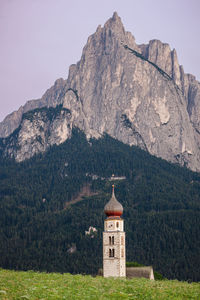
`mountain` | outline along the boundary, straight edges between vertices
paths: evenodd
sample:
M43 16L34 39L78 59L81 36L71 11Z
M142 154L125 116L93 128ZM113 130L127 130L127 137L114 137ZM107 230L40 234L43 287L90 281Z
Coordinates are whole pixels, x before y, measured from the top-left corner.
M115 12L112 18L107 21L103 27L99 26L94 34L89 37L86 45L83 50L81 60L75 65L71 65L67 80L59 79L52 88L48 90L40 100L30 101L23 107L9 116L1 123L0 130L4 154L14 157L17 161L21 161L47 149L51 144L58 144L70 137L72 128L77 127L85 132L88 139L93 137L100 138L105 133L129 145L136 145L154 155L175 163L186 166L195 171L200 170L200 93L200 85L192 75L184 74L183 67L179 66L176 51L170 49L169 44L164 44L157 40L150 41L148 45L137 45L133 36L130 32L126 32L119 16ZM53 107L55 110L57 105L63 105L60 114L48 121L43 110L37 110L42 107Z
M15 129L19 127L20 123L21 123L23 114L34 109L44 107L53 107L57 105L58 100L62 95L63 89L65 85L65 81L61 78L57 80L56 81L54 85L54 86L47 90L41 99L28 101L25 105L20 107L19 110L12 113L7 116L4 120L4 121L0 122L0 137L6 137L10 135Z
M199 222L200 176L189 169L199 171L199 84L192 75L184 74L183 68L179 66L175 50L171 51L169 45L153 40L147 45L137 45L131 33L125 31L119 16L115 13L103 27L99 26L94 34L89 37L80 61L70 67L68 80L58 79L41 99L28 101L26 105L7 117L1 124L0 155L0 267L23 270L29 269L50 271L95 274L102 265L102 235L104 215L103 208L110 197L113 174L124 180L114 180L116 187L116 196L124 208L125 227L127 238L127 260L151 265L166 277L186 280L199 281L199 239L200 231ZM86 234L90 227L97 228L97 233ZM166 160L183 166L167 162Z
M127 261L136 261L141 264L150 265L165 277L172 279L200 281L199 266L200 245L199 241L200 231L199 221L200 217L200 175L191 171L150 155L137 147L127 145L105 134L101 139L92 139L88 142L84 133L78 129L72 129L71 138L59 145L52 145L48 150L20 163L0 157L0 267L8 269L23 270L36 270L52 272L62 272L96 274L102 266L102 238L103 224L105 217L104 206L111 197L112 186L114 182L116 197L124 207L123 217L125 222ZM98 231L87 234L90 227L94 227Z

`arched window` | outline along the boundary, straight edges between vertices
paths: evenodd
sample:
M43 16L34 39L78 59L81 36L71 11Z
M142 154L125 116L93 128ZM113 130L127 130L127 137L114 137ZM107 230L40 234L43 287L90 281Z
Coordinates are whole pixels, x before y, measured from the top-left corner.
M119 226L119 222L117 222L116 225L117 229Z
M115 255L115 249L112 249L112 257L116 256Z
M112 236L112 245L114 245L114 236Z
M115 249L109 249L109 257L114 257L115 255Z
M112 257L112 249L109 249L109 257Z
M124 243L124 238L125 237L121 236L121 245L125 244Z
M112 241L111 243L112 239L111 241L111 236L109 236L109 245L111 245Z

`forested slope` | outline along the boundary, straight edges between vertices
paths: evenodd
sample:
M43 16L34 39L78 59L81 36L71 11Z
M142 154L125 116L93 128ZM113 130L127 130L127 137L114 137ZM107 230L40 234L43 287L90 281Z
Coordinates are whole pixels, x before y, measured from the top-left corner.
M19 164L10 160L1 159L0 170L0 266L6 268L27 270L28 269L65 272L96 274L98 269L102 264L102 240L103 222L105 218L103 211L104 206L111 196L111 186L114 182L109 180L111 175L126 176L126 180L115 181L117 198L122 204L124 208L125 229L127 240L127 260L150 265L167 277L185 280L199 281L200 228L199 224L200 210L200 175L152 156L137 148L126 145L106 135L101 139L87 141L84 134L75 128L72 138L59 146L53 146L48 152L36 156ZM86 184L96 195L85 197L83 201L67 206L66 204L79 194L82 189ZM94 237L84 234L90 225L98 229ZM70 254L72 245L76 251Z

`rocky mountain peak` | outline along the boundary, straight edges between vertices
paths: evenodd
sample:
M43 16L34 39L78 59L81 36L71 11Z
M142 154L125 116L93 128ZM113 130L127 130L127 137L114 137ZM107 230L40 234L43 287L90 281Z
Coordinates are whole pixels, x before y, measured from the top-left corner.
M125 34L125 30L122 22L120 17L118 16L117 12L114 12L112 17L105 23L104 27L107 29L109 29L115 32L123 32L121 33Z
M169 44L165 43L163 43L159 40L154 39L149 41L149 44L145 45L143 44L139 46L140 49L145 58L154 63L158 66L163 70L173 79L177 86L181 87L181 72L176 51L175 49L171 50Z
M134 48L137 47L135 43L135 40L131 33L125 31L123 24L120 17L118 15L116 11L111 18L107 21L103 27L99 25L97 28L96 32L89 37L86 45L83 50L83 55L82 59L84 57L86 52L88 52L87 55L105 55L103 54L109 55L110 52L115 51L116 53L116 51L115 47L120 48L121 44L127 44Z
M38 102L31 102L31 109L44 107L56 107L59 103L64 110L60 109L55 118L48 119L49 113L41 114L37 109L32 118L21 120L18 113L15 118L20 124L20 128L14 140L17 141L16 151L12 150L14 146L13 138L6 147L7 153L14 153L15 158L19 160L30 157L36 153L48 148L49 145L58 144L70 137L72 128L77 127L85 132L88 139L92 137L99 138L105 133L129 145L136 145L152 154L172 162L179 163L195 170L200 170L200 112L200 84L191 76L184 74L183 68L179 66L176 51L170 49L169 45L157 40L152 40L146 45L137 45L132 33L126 32L119 16L115 12L112 17L107 21L103 27L98 26L96 32L89 37L82 54L80 61L70 67L68 80L59 79L45 94ZM9 127L9 132L14 129L15 124ZM8 124L12 124L12 115ZM20 109L21 116L25 109ZM28 137L31 131L31 138Z

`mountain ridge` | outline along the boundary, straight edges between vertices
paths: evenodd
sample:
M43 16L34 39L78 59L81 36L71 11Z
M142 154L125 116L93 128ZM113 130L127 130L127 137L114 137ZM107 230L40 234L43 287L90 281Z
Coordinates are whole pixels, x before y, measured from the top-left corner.
M13 157L24 157L27 145L30 141L26 127L21 118L24 111L29 108L39 106L55 107L60 104L71 112L70 122L66 121L71 129L74 125L85 132L88 139L92 137L99 138L105 132L125 143L138 146L152 154L170 161L184 165L196 171L200 171L200 122L199 118L200 106L200 85L192 75L184 74L183 67L179 66L176 51L170 49L169 44L164 44L157 40L150 41L148 45L137 45L133 36L130 32L126 32L119 16L115 12L112 17L105 23L104 27L98 26L96 32L89 37L82 54L81 59L77 64L70 66L67 80L59 79L51 89L47 91L40 101L30 102L25 108L21 108L19 114L13 118L9 116L8 121L9 125L2 121L0 128L0 134L7 134L13 130L16 125L21 123L21 133L24 129L26 138L22 141L18 140L19 155ZM35 144L33 152L29 146L29 157L40 151L40 147ZM6 152L14 153L12 147ZM124 116L127 122L125 127Z

